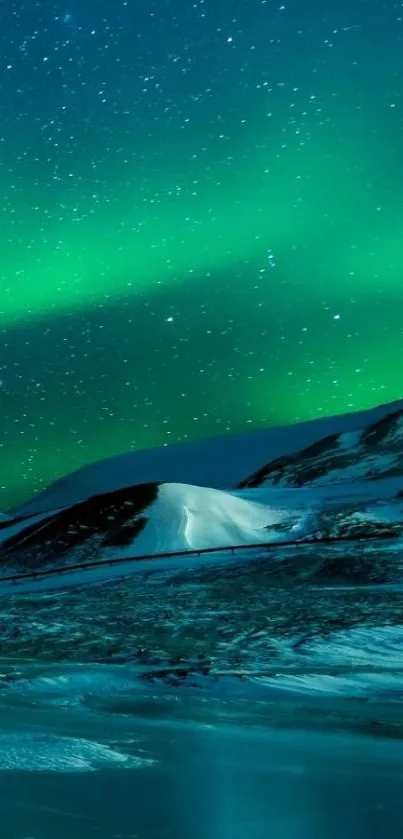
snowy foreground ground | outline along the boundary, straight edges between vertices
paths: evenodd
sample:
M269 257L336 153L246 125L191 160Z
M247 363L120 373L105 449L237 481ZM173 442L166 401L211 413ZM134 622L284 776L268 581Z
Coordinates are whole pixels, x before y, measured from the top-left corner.
M371 839L403 835L403 412L400 404L353 416L146 453L134 453L92 466L62 480L0 522L0 822L2 839L209 839ZM201 555L189 551L220 547L224 551ZM187 551L181 556L160 556L167 551Z

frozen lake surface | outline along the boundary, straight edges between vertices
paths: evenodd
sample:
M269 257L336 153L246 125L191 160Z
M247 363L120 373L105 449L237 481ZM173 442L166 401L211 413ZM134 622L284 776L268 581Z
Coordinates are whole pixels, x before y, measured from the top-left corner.
M240 564L133 576L45 592L17 592L1 598L0 721L0 839L273 839L375 839L403 835L403 641L400 543L382 546L334 546L266 556Z
M93 836L102 839L189 839L265 839L269 836L280 839L383 839L384 835L398 836L403 834L403 742L387 739L340 733L327 734L219 723L212 712L211 723L195 724L175 720L114 716L54 710L10 708L1 715L0 755L3 766L8 759L10 767L0 773L0 815L3 839L88 839ZM111 754L103 745L108 740Z

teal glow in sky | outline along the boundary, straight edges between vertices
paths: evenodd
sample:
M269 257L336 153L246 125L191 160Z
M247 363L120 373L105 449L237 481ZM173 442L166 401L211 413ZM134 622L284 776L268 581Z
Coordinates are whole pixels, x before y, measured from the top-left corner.
M83 0L66 5L28 0L0 19L0 173L2 194L0 226L0 380L2 473L0 509L16 503L59 476L95 459L123 451L357 409L402 396L403 326L403 194L400 186L403 167L403 15L397 5L366 0L282 4L264 0L232 2L169 0Z

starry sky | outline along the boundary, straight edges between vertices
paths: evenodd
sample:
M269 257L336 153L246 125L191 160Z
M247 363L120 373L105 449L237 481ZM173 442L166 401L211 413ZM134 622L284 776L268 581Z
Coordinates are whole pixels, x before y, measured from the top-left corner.
M68 471L114 453L364 408L402 396L403 330L403 5L389 0L284 0L39 0L9 0L0 6L0 439L1 455L0 510L19 502Z

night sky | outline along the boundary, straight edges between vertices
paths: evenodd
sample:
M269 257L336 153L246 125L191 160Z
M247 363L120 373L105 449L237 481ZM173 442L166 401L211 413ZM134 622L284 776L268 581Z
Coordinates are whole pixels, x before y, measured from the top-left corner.
M91 461L123 451L355 410L403 396L403 5L386 0L288 0L284 4L267 0L68 0L66 4L42 0L3 0L0 9L0 331L0 383L1 509L17 503L61 475Z

